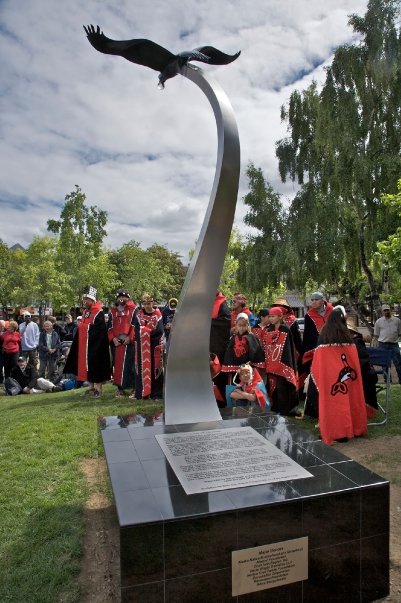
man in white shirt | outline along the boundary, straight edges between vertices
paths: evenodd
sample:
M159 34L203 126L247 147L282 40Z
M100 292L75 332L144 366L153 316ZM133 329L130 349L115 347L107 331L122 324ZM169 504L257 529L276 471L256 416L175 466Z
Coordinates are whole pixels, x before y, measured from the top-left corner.
M24 322L20 324L19 329L21 337L21 342L22 354L28 357L28 363L37 368L38 360L38 348L40 331L38 325L32 320L31 315L28 311L24 311L23 314Z
M391 310L389 304L382 304L382 315L376 322L374 326L374 333L373 338L378 341L378 347L384 349L391 349L392 353L392 360L397 372L399 383L401 383L401 355L398 342L401 335L401 320L398 318L391 315Z

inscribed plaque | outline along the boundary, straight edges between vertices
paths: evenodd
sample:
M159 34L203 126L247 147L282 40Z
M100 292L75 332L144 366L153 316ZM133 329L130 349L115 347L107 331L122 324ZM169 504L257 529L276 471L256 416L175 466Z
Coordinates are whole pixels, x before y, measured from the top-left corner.
M304 478L313 477L312 475L250 427L244 427L182 433L155 435L157 440L165 455L186 493L193 494Z
M290 540L259 547L250 548L232 552L232 596L237 596L284 585L299 581L308 579L308 537L303 537L296 539Z

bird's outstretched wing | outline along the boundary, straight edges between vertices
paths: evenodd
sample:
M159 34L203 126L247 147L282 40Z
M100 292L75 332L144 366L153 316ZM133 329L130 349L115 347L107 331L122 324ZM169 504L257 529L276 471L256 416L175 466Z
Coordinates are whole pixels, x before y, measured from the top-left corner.
M84 28L88 39L92 46L98 51L106 54L119 55L131 62L151 68L157 71L163 71L170 62L177 58L171 52L150 40L144 39L136 39L120 41L110 39L104 35L99 26L95 28L92 24Z
M191 52L196 53L201 53L199 54L207 57L207 61L201 58L197 58L191 59L198 61L207 62L214 65L225 65L230 63L237 59L241 53L240 51L233 55L229 55L211 46L204 46L196 48Z

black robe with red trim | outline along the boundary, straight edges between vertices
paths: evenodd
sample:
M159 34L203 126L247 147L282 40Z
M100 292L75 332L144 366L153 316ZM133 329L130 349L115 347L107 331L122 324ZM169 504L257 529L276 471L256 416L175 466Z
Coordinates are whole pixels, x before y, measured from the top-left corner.
M134 349L133 345L134 333L134 328L132 324L133 316L135 310L137 306L132 300L128 300L121 312L117 307L111 308L108 326L108 336L114 364L113 383L123 389L128 388L133 389L135 381L134 364ZM126 335L129 339L127 343L123 343L117 346L113 342L114 337L118 339L120 335Z
M76 331L64 369L63 373L71 373L77 376L78 381L88 381L92 383L102 383L110 379L111 373L109 345L107 333L107 328L102 307L102 302L96 301L89 310L84 311L81 321Z
M285 325L280 325L277 331L272 324L263 333L264 350L266 359L265 366L269 396L272 402L272 410L284 415L288 415L297 406L298 400L296 391L297 387L297 365L295 353L295 349L290 329Z
M216 354L220 361L223 362L225 352L230 338L231 324L230 312L226 298L222 293L217 292L212 312L210 335L210 353Z
M324 344L317 347L314 354L311 369L311 376L318 390L319 426L323 442L327 444L332 444L334 440L364 435L367 433L367 411L364 398L362 378L358 354L355 344Z
M257 336L252 333L250 333L243 335L235 334L231 336L226 351L222 367L222 372L234 372L243 364L248 363L258 368L264 368L265 360L263 351L258 340Z
M326 302L325 313L322 315L316 310L312 308L309 309L305 316L303 340L303 348L305 353L316 348L317 347L319 335L329 316L333 310L332 304ZM307 360L310 360L309 356Z
M157 307L150 314L141 308L134 313L133 319L133 323L135 331L134 348L135 365L135 395L137 399L152 397L153 398L161 398L163 394L163 339L164 331L161 312Z
M218 358L220 365L223 361L231 333L231 316L226 297L221 292L217 292L212 311L210 334L210 353ZM220 372L213 378L213 386L217 402L220 407L225 405L225 387L227 383L227 373Z

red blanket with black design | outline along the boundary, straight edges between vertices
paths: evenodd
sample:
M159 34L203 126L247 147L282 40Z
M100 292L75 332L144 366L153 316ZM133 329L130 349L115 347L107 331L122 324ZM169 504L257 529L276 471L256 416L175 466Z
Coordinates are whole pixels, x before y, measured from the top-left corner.
M311 375L318 391L319 399L319 425L322 438L326 444L332 444L334 440L364 435L367 433L367 412L365 403L360 365L357 350L355 344L328 344L318 346L315 351L311 367Z

